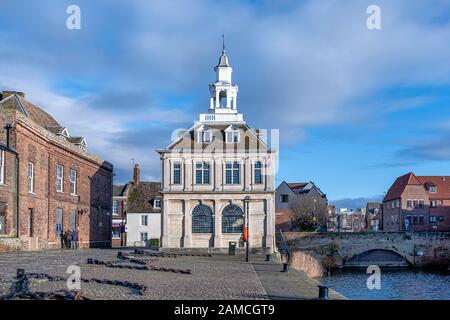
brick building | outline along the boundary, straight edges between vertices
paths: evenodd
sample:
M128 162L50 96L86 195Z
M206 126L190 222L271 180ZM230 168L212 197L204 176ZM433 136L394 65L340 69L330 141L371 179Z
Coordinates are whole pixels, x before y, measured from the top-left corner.
M81 137L71 137L68 129L62 126L50 115L25 99L25 95L19 92L3 91L0 95L0 124L2 128L11 123L10 138L7 140L7 130L0 130L0 250L8 249L6 243L15 243L18 248L33 250L60 246L59 234L61 230L79 228L80 246L111 246L111 214L113 165L86 151L86 140Z
M383 201L383 230L388 231L401 231L405 230L422 231L450 231L450 176L417 176L411 172L403 176L397 178L387 193Z

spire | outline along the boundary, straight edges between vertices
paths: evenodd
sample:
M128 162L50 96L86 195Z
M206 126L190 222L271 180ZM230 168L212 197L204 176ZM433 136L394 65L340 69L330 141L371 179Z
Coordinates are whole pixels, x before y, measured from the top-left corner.
M222 37L223 42L222 51L221 55L219 59L219 62L215 69L219 67L230 67L229 63L228 62L228 58L226 54L225 47L225 38L223 33Z

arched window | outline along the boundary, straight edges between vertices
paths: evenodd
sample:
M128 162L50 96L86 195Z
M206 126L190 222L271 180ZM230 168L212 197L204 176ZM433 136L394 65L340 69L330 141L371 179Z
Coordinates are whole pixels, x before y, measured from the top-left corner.
M227 108L227 92L225 91L221 91L219 94L220 107L223 108Z
M213 233L213 213L210 207L203 204L199 204L193 209L192 216L192 233Z
M231 204L224 208L222 215L222 233L243 233L244 215L242 210L238 205Z

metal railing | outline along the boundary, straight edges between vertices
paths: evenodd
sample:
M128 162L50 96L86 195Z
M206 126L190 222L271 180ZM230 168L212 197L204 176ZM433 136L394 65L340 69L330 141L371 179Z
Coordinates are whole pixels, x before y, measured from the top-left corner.
M279 232L281 240L282 248L280 248L281 253L282 257L284 253L287 257L287 261L285 262L289 265L291 264L292 258L291 253L288 246L285 238L283 233L281 229L280 228Z

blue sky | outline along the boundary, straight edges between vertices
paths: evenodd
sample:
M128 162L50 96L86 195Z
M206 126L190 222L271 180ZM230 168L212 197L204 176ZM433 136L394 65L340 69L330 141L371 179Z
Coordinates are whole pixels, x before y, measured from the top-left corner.
M423 1L413 4L409 1L263 1L217 1L195 0L149 1L50 1L1 0L0 9L0 89L25 91L28 99L51 113L75 135L86 136L90 149L115 165L117 183L131 179L131 158L140 163L144 180L159 180L159 159L155 149L168 145L173 129L190 127L200 112L207 111L209 103L208 84L214 81L213 67L217 62L221 47L221 35L225 33L230 62L234 68L234 80L240 87L238 108L252 127L280 129L280 168L276 181L315 181L331 199L381 196L397 176L412 171L420 175L449 175L450 154L450 1ZM382 30L367 30L367 7L371 3L381 7ZM66 9L71 3L81 7L81 30L68 30Z

